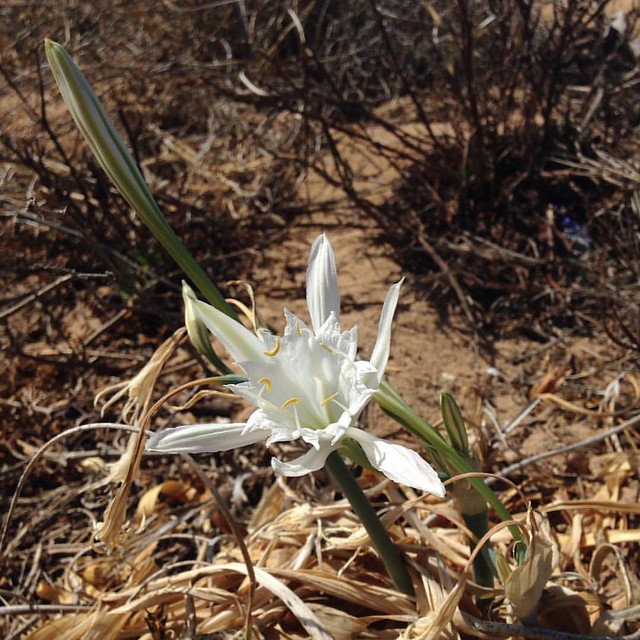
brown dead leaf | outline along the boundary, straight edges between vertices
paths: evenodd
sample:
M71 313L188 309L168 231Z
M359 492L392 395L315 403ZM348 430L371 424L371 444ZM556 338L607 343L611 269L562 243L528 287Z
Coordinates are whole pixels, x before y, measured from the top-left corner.
M28 635L24 640L115 640L126 623L129 615L99 610L88 614L71 615L51 620Z
M553 629L564 632L587 636L591 634L591 618L587 605L592 609L599 606L599 599L593 594L582 594L562 586L552 585L545 590L539 602L538 617L538 624L543 627Z
M71 591L62 586L54 585L47 581L43 580L38 583L36 590L36 595L46 601L55 604L73 604L76 600L76 595Z
M540 598L553 569L554 563L554 549L551 541L537 521L541 517L530 510L527 515L527 519L529 526L532 531L526 557L523 563L511 572L506 581L504 587L506 596L511 603L514 615L521 619L526 620L535 614Z
M121 482L115 496L105 511L104 520L98 523L94 535L105 544L107 550L111 550L119 540L125 523L128 497L132 483L138 474L140 462L144 452L145 422L149 419L147 415L157 379L166 363L186 334L186 329L180 328L156 350L149 361L134 379L119 386L119 390L105 405L107 407L122 395L127 395L127 401L123 410L123 417L131 419L139 431L131 435L124 455L110 469L110 480Z
M135 518L136 525L140 526L147 518L158 511L162 508L162 498L169 498L176 501L189 503L197 500L198 494L197 490L193 487L185 483L173 480L167 480L147 491L140 499L136 509Z
M532 386L528 393L528 398L530 401L543 394L549 393L553 393L561 386L564 381L565 377L570 370L568 366L563 364L551 368L545 373L543 377Z
M445 597L443 590L439 603L434 603L435 606L432 612L421 618L408 628L400 637L403 640L453 640L459 637L456 631L452 629L447 631L446 629L452 622L461 599L464 593L466 582L463 577Z

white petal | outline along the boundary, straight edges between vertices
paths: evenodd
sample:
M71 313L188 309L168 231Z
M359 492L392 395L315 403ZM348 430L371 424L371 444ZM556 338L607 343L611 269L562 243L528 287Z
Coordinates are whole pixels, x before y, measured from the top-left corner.
M414 451L407 448L373 436L359 429L352 428L347 431L347 436L352 438L360 444L372 466L389 478L394 481L432 494L442 498L445 494L445 489L436 472L431 466Z
M349 330L342 333L340 337L340 341L338 344L338 349L353 361L357 355L358 339L358 330L356 325Z
M311 249L307 274L307 304L310 314L314 330L316 335L329 316L333 312L336 321L339 321L340 313L340 302L334 252L325 234L321 234L315 241Z
M285 420L275 421L265 411L258 409L252 413L247 421L246 432L258 431L269 434L265 444L268 446L274 443L294 440L299 437L295 432L295 425L291 424Z
M285 317L286 323L284 331L284 336L285 338L296 335L299 337L303 337L305 335L313 333L309 328L306 323L299 318L285 307L283 311Z
M190 453L226 451L235 448L255 443L268 437L269 431L257 429L247 432L245 423L234 423L228 424L212 423L210 424L197 424L161 430L150 437L146 445L146 451L152 451L174 453Z
M231 384L225 385L228 389L240 396L252 404L257 405L258 399L259 388L250 381L246 381L238 384ZM239 365L244 369L244 364L240 361Z
M247 420L246 427L247 432L259 431L268 432L270 433L272 429L276 424L269 416L259 409L258 409L252 413Z
M318 380L316 361L309 354L309 349L303 344L306 340L300 340L300 352L296 354L283 338L280 353L275 357L262 362L240 362L239 365L247 372L250 382L228 387L258 406L267 413L273 421L290 424L293 431L296 427L296 413L300 422L307 425L324 426L328 419L327 413L321 402L327 396L322 396L324 378ZM295 407L289 406L282 409L283 405L295 398L299 399ZM328 355L323 349L323 355Z
M351 424L351 420L347 415L346 419L340 418L339 422L335 422L322 429L315 429L303 428L299 430L298 435L302 440L316 449L326 448L328 445L332 447L341 440L344 435ZM345 417L346 411L343 415Z
M372 354L370 362L377 369L378 383L381 380L389 357L391 336L391 327L399 296L401 286L403 281L401 280L390 288L387 294L380 317L377 338Z
M324 345L352 360L356 358L358 343L358 334L357 325L346 331L341 332L339 322L336 321L335 316L331 313L328 318L319 330L315 331L316 338Z
M275 472L281 475L292 477L298 477L317 470L323 467L328 456L334 451L336 447L328 446L322 446L318 449L312 448L307 452L298 458L289 462L284 462L274 457L271 462Z
M214 307L202 301L195 301L194 306L200 318L211 332L224 346L236 362L240 362L248 360L263 360L268 356L265 356L265 345L260 339L240 323L221 312Z

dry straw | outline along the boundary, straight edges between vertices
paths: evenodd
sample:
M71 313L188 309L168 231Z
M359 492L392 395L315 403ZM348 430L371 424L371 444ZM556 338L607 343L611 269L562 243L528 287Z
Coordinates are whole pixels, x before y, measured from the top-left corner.
M540 535L543 547L554 549L545 562L545 576L535 587L542 592L536 623L525 626L516 622L512 589L495 583L492 619L488 619L473 603L480 590L470 579L471 558L465 543L465 526L451 505L413 496L411 492L366 475L361 479L370 499L386 509L385 522L397 543L410 555L417 596L415 602L391 589L380 562L346 501L334 502L322 492L310 503L303 484L297 489L280 480L265 491L251 518L242 517L246 545L256 582L252 600L248 566L234 538L225 534L213 496L197 477L159 478L128 504L137 510L109 556L91 542L91 532L86 530L83 544L76 544L73 555L59 558L66 570L53 582L41 574L36 592L47 603L3 612L31 623L25 638L59 640L191 637L230 638L248 635L257 638L382 638L425 639L475 637L486 638L519 637L556 640L579 640L588 636L634 638L640 613L634 601L634 579L625 550L639 544L640 530L632 527L640 515L639 504L620 500L621 491L633 478L639 457L620 457L613 452L600 455L600 491L590 500L556 499L533 518L531 510L514 517L528 539ZM498 552L508 557L508 523L501 523L488 532ZM547 517L562 514L565 525L559 529ZM594 598L593 589L606 583L609 587Z

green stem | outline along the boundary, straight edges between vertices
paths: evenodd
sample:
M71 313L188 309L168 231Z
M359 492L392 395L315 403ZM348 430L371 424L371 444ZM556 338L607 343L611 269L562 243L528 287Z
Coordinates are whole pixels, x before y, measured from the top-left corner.
M412 582L402 557L396 546L392 541L378 516L356 480L349 470L338 452L334 451L327 459L326 466L342 492L349 501L354 511L365 528L383 562L392 581L397 590L413 598L415 594Z
M492 588L494 584L495 569L490 554L490 549L485 545L473 562L473 579L475 583L485 587ZM486 509L481 512L471 515L462 514L465 523L471 532L480 540L488 530L488 513ZM470 552L474 551L476 544L472 539L469 539Z
M460 474L473 473L474 469L445 441L435 428L418 415L404 400L396 390L385 380L381 384L374 398L381 408L411 432L418 437L446 461L448 467ZM512 520L512 516L500 501L498 497L485 483L481 478L469 478L468 481L474 488L493 508L499 517L504 521ZM522 534L517 526L511 525L509 529L514 539L520 543L524 543Z

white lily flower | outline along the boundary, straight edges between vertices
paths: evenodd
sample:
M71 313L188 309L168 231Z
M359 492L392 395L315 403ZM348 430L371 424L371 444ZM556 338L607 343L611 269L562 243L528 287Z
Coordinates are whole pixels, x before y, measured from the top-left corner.
M360 444L372 467L397 482L443 497L445 489L432 467L412 450L376 437L356 427L357 419L378 388L389 356L391 328L402 282L392 285L385 299L371 361L357 360L357 327L341 332L339 322L339 297L334 253L326 236L322 233L312 245L307 276L307 301L313 330L285 308L286 327L281 338L262 330L256 335L212 306L191 297L185 298L200 319L229 352L248 377L246 382L230 385L230 389L258 407L244 424L199 424L162 430L150 437L146 450L162 452L218 452L265 440L267 445L280 442L302 440L311 447L298 459L286 462L274 457L271 462L275 472L287 476L300 476L323 467L328 456L351 439Z

